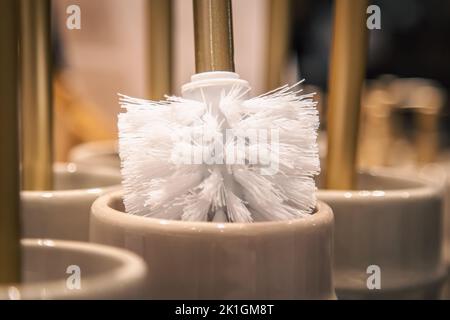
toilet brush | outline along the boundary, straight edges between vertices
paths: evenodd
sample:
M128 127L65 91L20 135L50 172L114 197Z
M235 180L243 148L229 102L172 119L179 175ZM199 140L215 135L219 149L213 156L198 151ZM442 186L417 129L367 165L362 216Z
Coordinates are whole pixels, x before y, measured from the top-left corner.
M182 89L183 97L169 97L164 101L150 101L121 96L120 101L126 112L119 114L119 153L121 158L125 205L127 213L156 218L190 221L245 222L291 219L308 216L313 213L316 205L314 176L320 172L317 141L318 115L312 94L302 96L296 85L283 87L255 98L247 99L251 87L234 72L231 0L194 0L194 12L196 51L196 73Z
M18 8L16 0L1 0L0 5L0 38L2 42L2 48L0 52L0 152L0 201L1 205L0 212L0 286L20 282L20 248L19 197L19 162L18 139L18 65L17 56L18 34Z

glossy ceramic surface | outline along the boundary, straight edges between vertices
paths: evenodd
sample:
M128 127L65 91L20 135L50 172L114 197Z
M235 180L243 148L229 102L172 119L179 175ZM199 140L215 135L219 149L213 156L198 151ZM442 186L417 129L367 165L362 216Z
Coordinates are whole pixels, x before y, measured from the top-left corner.
M23 283L19 285L0 286L0 299L13 300L84 299L126 299L142 297L147 274L146 264L136 255L123 250L99 245L76 242L45 240L22 240L23 266ZM79 290L77 284L69 278L75 274L69 267L73 266L79 267L80 275Z
M162 299L331 299L335 298L332 280L332 243L333 215L329 207L323 203L319 203L317 212L309 218L295 220L284 222L264 222L249 224L242 224L169 221L128 215L123 212L122 193L116 192L99 198L92 207L90 239L94 242L125 248L142 256L149 266L151 281L147 284L151 298Z
M432 182L438 185L442 185L444 192L445 209L444 222L444 233L445 237L444 250L444 254L448 269L448 275L447 280L446 289L443 296L444 299L450 299L450 160L448 160L427 165L420 169L420 176L428 178Z
M110 141L100 141L92 142L81 144L77 146L72 149L69 155L69 161L80 165L84 165L100 167L104 167L120 171L120 159L118 155L118 142L114 140Z
M318 198L331 206L335 215L335 252L334 267L336 291L339 298L438 298L446 272L446 268L443 255L443 208L442 189L423 180L396 175L393 171L376 170L370 173L359 174L359 188L355 191L342 191L322 190L318 191ZM381 290L368 290L367 280L373 273L368 270L369 266L376 266L380 268Z
M90 208L94 200L106 192L120 188L121 177L117 172L110 170L71 164L59 164L55 166L55 191L24 191L21 193L22 217L22 234L23 238L43 238L69 240L84 241L88 241Z

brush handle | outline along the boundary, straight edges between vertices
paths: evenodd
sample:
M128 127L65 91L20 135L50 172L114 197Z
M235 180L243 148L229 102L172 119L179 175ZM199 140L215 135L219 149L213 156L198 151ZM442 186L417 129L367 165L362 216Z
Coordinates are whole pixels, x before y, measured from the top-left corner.
M148 95L151 100L162 100L166 94L171 94L172 88L172 37L173 33L172 28L172 20L173 16L172 12L173 0L150 0L147 2L148 16L148 24L150 37L148 43L148 62L147 66L148 82Z
M21 116L22 124L21 128L22 152L22 165L23 169L22 184L23 190L53 190L53 128L52 59L51 34L51 0L20 0L21 12L21 84Z
M367 0L336 0L334 11L333 41L332 45L329 82L328 115L328 147L326 175L326 185L328 189L336 189L341 190L354 189L356 185L356 159L362 86L365 78L365 74L367 50L367 35L366 18Z
M19 169L18 130L19 123L18 114L18 60L17 49L19 33L18 14L18 5L17 0L0 0L0 38L2 42L2 48L0 52L0 157L0 279L0 287L6 283L10 284L20 282L20 257L19 242L20 236L19 213Z
M232 7L231 0L193 0L194 13L195 46L196 60L196 72L199 73L211 71L227 71L234 72L234 51L233 36Z
M280 87L283 85L283 81L282 77L288 62L289 56L289 44L291 24L291 0L269 0L269 10L268 26L269 25L267 44L267 65L266 90L270 91Z

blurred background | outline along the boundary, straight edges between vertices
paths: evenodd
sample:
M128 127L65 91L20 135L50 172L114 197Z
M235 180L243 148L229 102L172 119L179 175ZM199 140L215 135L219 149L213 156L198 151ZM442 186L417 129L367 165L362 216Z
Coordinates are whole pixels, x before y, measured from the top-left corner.
M370 30L366 84L363 95L360 133L359 166L364 167L426 163L448 158L447 150L450 146L449 96L450 82L450 2L442 0L373 0L381 11L381 29ZM145 0L53 0L53 42L55 61L54 75L56 160L66 160L72 147L81 143L98 140L114 140L117 134L116 122L119 109L117 93L148 98L148 43L153 32L147 25L150 14ZM326 130L328 65L331 43L332 11L333 1L327 0L233 0L236 71L253 86L252 94L257 95L286 83L294 83L300 79L305 79L305 92L317 92L322 122L322 130ZM172 69L171 94L180 94L180 88L195 72L192 2L187 0L172 0ZM66 28L67 6L78 4L81 9L81 30L70 30ZM326 152L326 137L322 135L320 141L322 152Z

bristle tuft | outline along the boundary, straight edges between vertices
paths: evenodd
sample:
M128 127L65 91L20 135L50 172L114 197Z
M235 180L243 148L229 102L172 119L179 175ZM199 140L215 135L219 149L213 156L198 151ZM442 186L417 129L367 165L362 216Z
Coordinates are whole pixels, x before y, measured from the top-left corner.
M316 205L314 177L320 172L317 138L319 119L316 103L313 99L314 94L301 95L297 85L285 86L260 96L248 100L244 99L248 90L238 86L221 95L218 108L220 115L214 114L210 105L203 101L196 101L178 97L168 96L165 101L150 101L120 95L120 104L127 112L119 114L119 148L122 165L125 207L128 213L143 216L190 221L213 221L217 212L224 213L227 221L245 223L264 220L285 220L310 216ZM234 134L223 142L224 149L218 149L217 138L223 135L225 128ZM241 138L240 132L253 133L257 139ZM228 163L229 158L241 156L240 161ZM213 161L220 156L224 157L225 164ZM260 137L260 132L269 133L266 137ZM258 163L251 162L257 154ZM202 164L196 161L202 159Z

